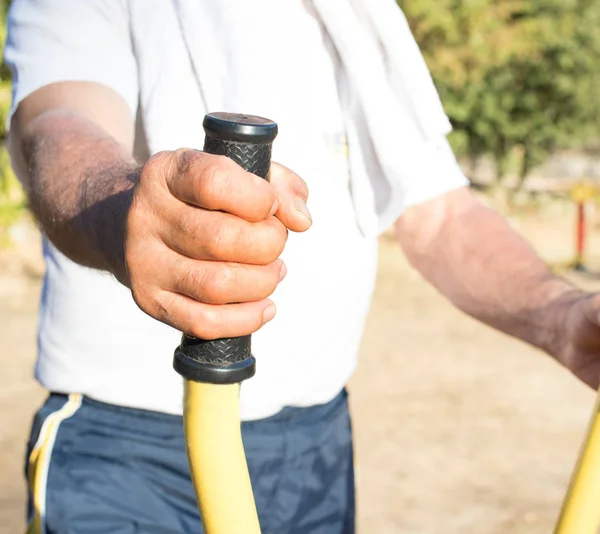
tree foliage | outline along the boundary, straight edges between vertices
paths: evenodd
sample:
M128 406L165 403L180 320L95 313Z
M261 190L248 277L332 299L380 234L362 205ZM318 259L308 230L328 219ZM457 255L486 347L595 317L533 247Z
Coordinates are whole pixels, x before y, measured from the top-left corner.
M399 0L432 73L447 111L456 130L454 141L458 149L475 158L486 153L494 156L499 178L505 176L510 154L519 146L522 154L519 175L523 179L533 166L541 162L551 151L599 136L600 114L600 22L600 3L596 0Z
M600 137L600 0L397 0L407 17L432 73L441 96L455 129L452 140L457 150L475 159L484 154L493 155L500 179L506 174L510 156L518 146L522 155L519 174L522 179L553 150ZM3 61L0 65L0 143L6 136L4 125L10 102L10 74ZM0 45L4 46L6 35L5 21L10 0L0 0ZM0 183L6 176L6 172L0 167Z
M5 123L10 105L10 72L3 60L0 63L0 140L4 140L6 136L6 132ZM6 39L6 23L8 8L11 0L0 0L0 46L3 51Z
M6 121L11 103L10 72L3 60L0 64L0 248L10 242L8 234L10 226L24 215L26 203L24 194L20 185L11 168L9 156L5 145L6 139ZM6 19L10 0L0 0L0 45L3 51L6 38Z

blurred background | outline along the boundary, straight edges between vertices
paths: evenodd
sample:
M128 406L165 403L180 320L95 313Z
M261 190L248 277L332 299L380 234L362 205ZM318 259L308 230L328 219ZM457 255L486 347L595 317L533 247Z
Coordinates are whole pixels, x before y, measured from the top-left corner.
M551 531L595 396L546 357L453 311L407 264L389 232L381 237L379 278L362 350L360 367L351 385L357 449L359 532L363 534L446 534L470 532L481 534L546 534ZM399 0L428 63L455 129L450 138L464 169L484 201L502 212L556 271L590 290L600 290L600 216L597 206L600 196L600 4L595 0ZM23 454L31 417L45 396L33 379L37 303L43 270L39 235L27 211L25 198L9 167L3 126L10 102L10 80L6 66L0 65L0 426L0 534L24 531ZM4 41L7 0L0 0L0 40Z

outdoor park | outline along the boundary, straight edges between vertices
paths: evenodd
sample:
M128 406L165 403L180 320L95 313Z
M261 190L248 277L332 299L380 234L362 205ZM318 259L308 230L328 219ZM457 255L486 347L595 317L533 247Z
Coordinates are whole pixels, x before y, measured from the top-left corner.
M378 281L362 347L359 368L349 387L356 439L358 526L359 534L448 534L472 532L479 534L546 534L552 531L593 406L595 394L542 353L494 331L457 312L409 266L390 231L381 236ZM498 2L494 0L403 0L399 2L422 49L455 129L451 141L476 191L487 204L502 211L555 271L588 290L600 291L600 33L600 4L595 0L535 0ZM39 233L27 212L25 197L10 170L6 150L1 149L0 168L0 534L23 532L25 499L23 465L30 420L46 394L33 378L36 350L36 316L43 270ZM6 115L10 99L10 80L5 67L1 67L1 115Z

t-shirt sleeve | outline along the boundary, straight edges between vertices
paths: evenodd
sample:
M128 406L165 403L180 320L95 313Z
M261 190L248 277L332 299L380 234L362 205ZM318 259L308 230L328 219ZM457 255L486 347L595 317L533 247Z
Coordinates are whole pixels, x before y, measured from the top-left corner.
M420 169L407 174L404 204L405 209L411 206L425 202L455 189L469 185L469 181L465 176L446 137L441 135L440 137L424 141L427 161Z
M417 151L421 156L419 166L410 165L400 166L401 172L394 177L385 176L381 173L375 173L370 176L375 198L375 204L380 231L383 231L396 221L408 207L420 204L449 192L469 185L469 181L462 170L446 137L441 135L427 140L420 138L414 139L415 146L404 149Z
M55 82L78 81L94 82L107 86L123 97L130 107L133 117L136 113L138 102L138 88L136 63L132 48L129 25L127 0L13 0L9 12L7 26L7 39L4 52L5 60L12 72L12 103L9 119L23 99L38 89Z

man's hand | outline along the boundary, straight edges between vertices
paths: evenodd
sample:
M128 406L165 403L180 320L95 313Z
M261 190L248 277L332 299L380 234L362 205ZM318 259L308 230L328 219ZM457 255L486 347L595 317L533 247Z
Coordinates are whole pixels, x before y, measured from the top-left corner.
M125 270L117 274L120 280L130 286L135 300L140 308L150 315L185 332L204 339L238 336L254 332L275 316L275 306L268 298L286 274L286 267L279 257L286 243L287 229L299 232L307 230L311 223L305 204L308 192L305 184L296 174L274 163L270 175L271 183L245 171L231 160L189 149L174 152L162 152L151 158L143 168L127 217L125 239Z
M459 189L422 204L409 208L395 224L398 238L409 260L436 288L462 310L485 323L546 351L590 386L597 388L600 380L600 295L588 295L552 273L522 237L510 227L504 218L497 213L483 206L468 189Z
M591 294L575 291L556 301L554 308L559 320L558 324L562 324L562 328L558 330L556 340L556 357L580 379L595 389L600 386L600 294Z
M86 82L63 82L43 87L23 100L13 118L9 142L13 164L28 193L30 205L45 234L61 252L79 264L111 272L132 290L135 301L146 313L182 331L204 339L245 335L256 330L275 315L275 307L268 298L285 275L285 265L278 258L284 247L288 230L301 232L310 228L311 220L305 204L308 192L305 184L296 174L274 163L270 173L271 184L247 172L227 158L188 149L156 154L141 168L132 155L134 144L133 115L122 97L102 85Z

